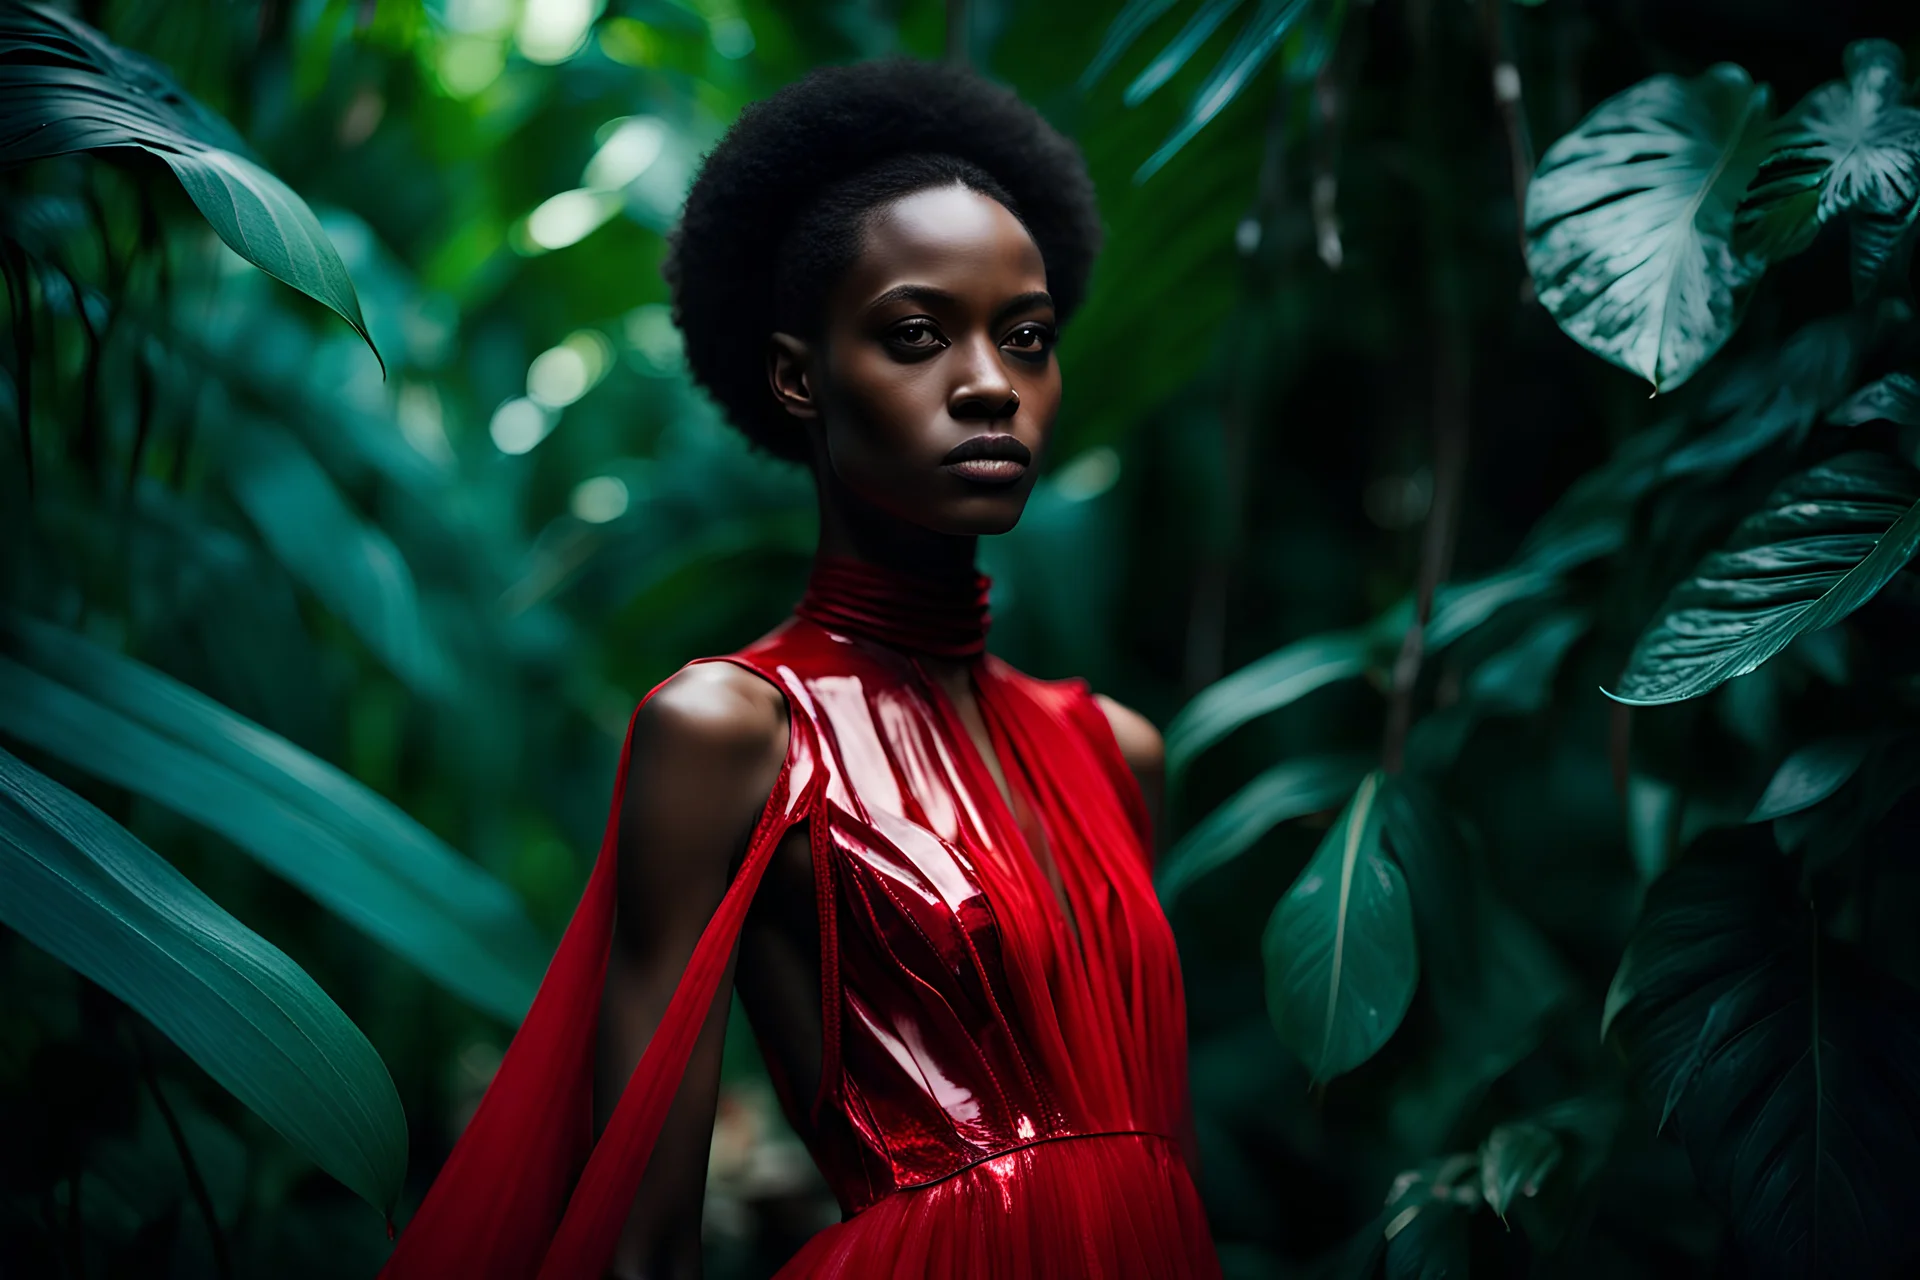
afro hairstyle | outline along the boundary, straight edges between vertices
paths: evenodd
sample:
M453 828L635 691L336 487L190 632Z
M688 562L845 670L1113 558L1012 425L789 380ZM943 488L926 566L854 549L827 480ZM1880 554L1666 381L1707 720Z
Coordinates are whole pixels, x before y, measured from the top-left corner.
M1050 292L1063 323L1083 299L1101 235L1094 189L1079 149L1012 92L956 65L897 58L819 69L746 110L705 160L692 186L663 267L692 374L750 440L781 457L805 459L805 439L767 389L765 366L768 338L776 330L817 337L827 293L858 255L869 212L887 202L929 188L958 183L1000 201L1024 224L1043 256Z

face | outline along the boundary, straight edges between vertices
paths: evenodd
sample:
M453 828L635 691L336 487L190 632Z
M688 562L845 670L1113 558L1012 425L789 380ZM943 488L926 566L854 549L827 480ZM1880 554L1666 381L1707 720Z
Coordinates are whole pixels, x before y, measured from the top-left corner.
M1001 533L1015 525L1030 493L1057 412L1061 382L1055 355L1055 315L1039 250L1021 223L999 202L958 185L917 192L874 211L860 256L828 299L822 340L813 344L776 334L769 364L774 393L810 435L826 486L904 521L947 535Z

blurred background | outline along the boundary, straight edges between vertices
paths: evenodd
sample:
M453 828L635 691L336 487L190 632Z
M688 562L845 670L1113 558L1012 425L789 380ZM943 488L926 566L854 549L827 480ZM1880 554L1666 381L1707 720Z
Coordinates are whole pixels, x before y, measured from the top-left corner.
M686 378L658 265L692 169L743 106L818 65L892 53L961 56L1022 92L1086 151L1108 232L1092 295L1059 348L1067 393L1056 446L1021 527L984 545L998 654L1038 676L1080 675L1174 731L1163 890L1185 962L1203 1192L1229 1275L1816 1275L1766 1221L1854 1222L1794 1180L1818 1167L1866 1203L1904 1176L1818 1136L1842 1092L1886 1091L1890 1132L1915 1094L1913 780L1897 751L1872 795L1846 799L1914 725L1918 602L1907 572L1841 629L1805 634L1766 667L1677 708L1631 712L1608 699L1672 586L1797 469L1851 447L1910 464L1915 410L1841 406L1912 356L1905 274L1870 298L1838 225L1772 272L1664 393L1594 355L1528 260L1527 183L1547 146L1636 82L1734 62L1773 91L1762 125L1836 79L1854 40L1920 53L1911 0L180 0L85 0L53 9L104 35L97 47L15 5L0 50L0 245L10 297L0 400L0 834L0 1232L0 1270L18 1276L371 1277L476 1104L576 900L600 838L621 735L636 698L691 657L735 650L784 617L804 582L815 524L808 478L743 446ZM1836 739L1801 806L1844 801L1834 853L1798 881L1828 933L1889 985L1882 1004L1822 1032L1818 968L1781 997L1853 1083L1806 1077L1807 1035L1760 1080L1714 1078L1731 1115L1702 1119L1688 1084L1717 1063L1725 1003L1603 1041L1597 1030L1647 984L1610 987L1657 878L1695 838L1741 831L1784 760ZM1413 890L1413 925L1365 937L1401 1009L1350 1063L1297 1052L1268 920L1378 763L1395 782L1391 857ZM837 1212L783 1121L736 1009L706 1204L709 1277L763 1277ZM298 1052L214 1033L251 1006L193 967L225 945L278 975L273 1004L350 1044L330 1095L365 1133L289 1084Z

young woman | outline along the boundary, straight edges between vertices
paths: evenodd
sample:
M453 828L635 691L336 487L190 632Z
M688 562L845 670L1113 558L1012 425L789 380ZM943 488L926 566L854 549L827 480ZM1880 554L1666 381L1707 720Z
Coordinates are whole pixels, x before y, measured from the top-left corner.
M1025 505L1060 402L1055 333L1083 296L1099 233L1091 186L1077 150L1013 95L952 67L898 61L824 70L749 109L706 162L690 194L667 268L692 372L752 441L813 468L822 516L816 570L794 618L735 655L693 663L655 689L634 713L599 861L542 989L487 1095L384 1273L419 1280L697 1276L703 1187L728 998L736 981L786 1111L839 1199L845 1220L812 1239L781 1276L871 1278L1216 1276L1218 1267L1192 1179L1183 995L1174 943L1149 881L1160 740L1145 720L1073 682L1037 682L985 654L987 581L974 571L976 537L1011 529Z

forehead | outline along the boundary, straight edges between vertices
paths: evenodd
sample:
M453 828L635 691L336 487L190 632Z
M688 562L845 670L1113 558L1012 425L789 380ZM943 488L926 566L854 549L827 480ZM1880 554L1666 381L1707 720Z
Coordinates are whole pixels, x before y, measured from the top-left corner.
M854 303L903 283L938 284L952 292L1020 292L1045 289L1045 263L1035 242L1020 221L998 201L957 184L915 192L875 209L867 221L862 248L838 291L842 300Z

